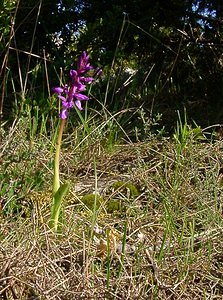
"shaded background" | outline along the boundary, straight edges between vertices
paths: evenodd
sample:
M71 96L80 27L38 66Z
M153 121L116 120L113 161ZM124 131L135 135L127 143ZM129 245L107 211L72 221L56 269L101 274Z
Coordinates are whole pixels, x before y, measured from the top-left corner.
M76 59L84 49L91 54L91 61L94 66L103 68L103 75L98 84L92 87L91 92L98 101L91 101L90 107L98 110L102 109L100 103L104 103L109 110L114 113L122 109L131 108L138 113L132 114L131 121L126 122L126 127L135 126L140 118L148 120L157 119L160 128L166 127L170 131L177 118L176 110L182 111L186 108L189 121L193 121L202 126L208 126L215 123L221 123L223 118L223 30L223 1L187 0L183 1L173 0L162 1L142 0L79 1L63 0L35 1L30 0L10 1L4 0L0 8L0 27L1 87L1 115L3 119L12 119L24 110L24 103L32 106L39 106L40 112L47 110L52 111L56 114L55 102L52 102L50 89L53 85L58 85L60 76L65 81L69 72L70 67L76 68ZM107 85L109 80L109 89Z

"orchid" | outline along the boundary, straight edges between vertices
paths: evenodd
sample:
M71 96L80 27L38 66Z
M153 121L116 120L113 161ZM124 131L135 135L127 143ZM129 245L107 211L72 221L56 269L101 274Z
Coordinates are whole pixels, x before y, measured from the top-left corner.
M89 100L89 97L81 93L85 90L86 84L90 83L95 79L92 77L87 77L83 76L90 70L93 69L93 68L88 61L89 59L89 55L87 55L85 51L84 51L80 57L77 64L77 70L70 70L70 75L71 79L70 83L67 84L62 87L54 87L52 91L58 94L58 98L61 100L62 104L62 108L60 113L60 117L61 119L65 119L68 117L68 113L69 109L74 107L75 105L78 109L79 110L83 110L81 103L81 101L85 101Z
M59 99L61 100L62 108L60 112L60 126L56 145L56 149L54 163L53 191L53 199L51 211L50 226L57 233L60 212L62 200L65 194L68 193L69 188L69 184L65 183L60 185L59 172L59 165L60 151L62 139L63 132L68 113L70 109L76 106L78 110L83 110L81 102L89 100L89 97L82 93L86 90L86 84L90 83L95 79L92 77L85 77L85 75L88 71L93 69L89 62L89 55L84 51L81 55L78 61L77 66L77 70L70 69L70 73L71 81L62 87L54 87L53 92L57 94Z

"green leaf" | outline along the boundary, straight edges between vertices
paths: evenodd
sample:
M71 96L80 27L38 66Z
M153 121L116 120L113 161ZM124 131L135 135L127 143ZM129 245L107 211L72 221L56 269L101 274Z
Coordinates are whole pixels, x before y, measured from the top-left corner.
M53 198L53 202L51 211L50 226L56 232L58 227L58 223L60 212L62 200L67 193L68 193L69 189L69 183L64 183L66 184L62 184L54 195Z

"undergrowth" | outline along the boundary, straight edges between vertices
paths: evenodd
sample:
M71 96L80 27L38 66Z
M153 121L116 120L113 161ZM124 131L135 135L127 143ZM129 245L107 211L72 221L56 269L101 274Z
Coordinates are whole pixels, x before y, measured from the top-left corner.
M21 118L9 131L2 132L1 159L1 212L0 291L1 299L222 299L223 287L222 277L223 245L221 238L222 234L222 189L221 184L222 140L212 142L207 139L201 141L190 126L181 119L173 138L151 138L146 142L131 143L124 140L109 145L103 142L106 126L94 126L96 119L92 118L89 122L90 133L83 139L78 139L82 124L70 135L66 136L61 158L63 178L71 183L71 190L63 204L60 231L56 237L48 227L51 193L50 189L52 148L51 139L43 135L34 137L30 144L29 126Z

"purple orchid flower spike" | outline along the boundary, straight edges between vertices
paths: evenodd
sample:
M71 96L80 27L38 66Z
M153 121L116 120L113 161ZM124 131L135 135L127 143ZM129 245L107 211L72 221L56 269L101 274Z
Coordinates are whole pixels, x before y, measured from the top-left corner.
M89 59L89 55L87 55L85 51L81 54L81 55L78 61L78 73L81 74L85 73L92 69L93 69L93 68L88 61Z
M87 55L85 51L81 54L81 55L78 61L78 66L77 70L70 70L70 72L71 82L63 87L55 87L51 90L54 90L52 91L58 94L58 98L61 100L62 104L62 108L60 113L60 117L61 119L65 119L68 117L68 113L69 109L74 107L75 106L80 110L82 110L81 101L84 101L89 100L89 97L81 93L86 89L86 84L90 83L95 79L92 77L86 77L83 75L93 68L88 61L89 59L89 55Z

